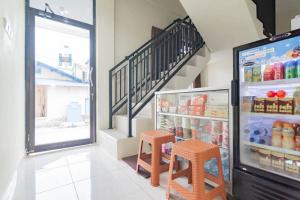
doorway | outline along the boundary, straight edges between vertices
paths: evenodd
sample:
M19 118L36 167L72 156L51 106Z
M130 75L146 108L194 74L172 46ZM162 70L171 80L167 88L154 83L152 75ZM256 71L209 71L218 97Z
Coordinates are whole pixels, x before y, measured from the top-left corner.
M94 14L91 21L90 16L85 17L89 20L85 21L79 9L83 4L74 7L74 4L87 3L92 6L91 10L94 12L94 6L95 2L91 0L87 1L79 0L70 2L66 1L52 0L44 3L40 3L44 1L31 0L26 2L26 98L26 126L27 130L26 145L28 153L52 150L57 149L92 143L96 141L95 132L96 134L95 73L95 37Z

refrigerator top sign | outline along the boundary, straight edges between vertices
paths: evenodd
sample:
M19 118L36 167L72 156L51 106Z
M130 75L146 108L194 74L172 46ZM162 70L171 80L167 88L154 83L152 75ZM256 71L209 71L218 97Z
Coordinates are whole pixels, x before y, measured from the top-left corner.
M249 62L255 64L270 62L275 62L279 60L289 60L295 58L300 57L300 36L296 37L280 41L257 47L239 52L239 63L240 67L245 66L247 66Z

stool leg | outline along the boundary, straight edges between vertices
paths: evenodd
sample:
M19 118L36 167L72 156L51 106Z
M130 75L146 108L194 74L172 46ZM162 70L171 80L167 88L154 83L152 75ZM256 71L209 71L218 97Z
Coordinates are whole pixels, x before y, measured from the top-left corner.
M193 184L192 182L193 188L193 200L204 199L206 199L205 194L205 178L204 171L203 166L204 168L204 163L202 159L200 161L196 159L191 161L192 165L192 174Z
M138 155L136 168L136 172L140 171L139 170L139 159L141 159L141 156L143 148L143 141L144 140L140 139L140 143Z
M188 183L191 184L192 184L192 165L191 161L189 161L188 172Z
M161 148L157 142L153 142L152 148L151 163L151 169L152 167L151 174L151 182L152 186L156 187L159 186L160 166L160 156Z
M175 159L175 156L173 152L171 153L170 164L169 169L168 182L167 186L166 199L169 200L170 198L170 187L172 179L173 169L176 157Z

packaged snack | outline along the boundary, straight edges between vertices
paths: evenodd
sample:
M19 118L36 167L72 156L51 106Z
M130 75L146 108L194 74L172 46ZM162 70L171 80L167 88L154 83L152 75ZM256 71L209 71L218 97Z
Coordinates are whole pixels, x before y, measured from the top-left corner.
M300 125L297 125L295 128L296 135L295 136L295 149L298 151L300 151Z
M187 115L188 113L188 106L178 106L178 114L183 114Z
M280 121L276 121L273 123L272 134L272 146L278 147L282 147L282 122Z
M299 174L300 166L300 157L298 156L293 155L285 154L285 171L297 174Z
M200 105L202 106L189 106L189 115L194 115L203 116L204 114L204 109L205 109L204 105Z
M263 113L265 112L265 98L259 98L255 97L254 100L254 109L253 107L254 112Z
M263 165L270 166L271 166L271 151L269 150L260 148L258 151L259 159L259 163Z
M295 97L294 100L294 114L296 115L300 115L300 97Z
M252 82L252 76L253 74L252 67L245 67L244 70L244 76L245 82Z
M255 82L261 82L261 66L254 66L252 70L252 81Z
M287 79L296 78L296 62L292 60L293 61L289 61L285 63L284 68L284 78Z
M265 101L266 109L266 113L278 113L278 98L276 97L272 97L274 98L266 98Z
M243 112L252 112L253 110L254 97L252 96L244 96L242 102L242 106L241 108Z
M279 63L275 63L274 66L274 80L277 80L284 79L284 64L280 62Z
M222 122L222 147L228 149L229 149L229 131L228 122Z
M205 107L205 114L203 115L210 117L224 118L228 118L228 105L212 105L206 104Z
M212 143L220 146L222 145L222 130L223 126L222 121L211 121L211 129L212 139Z
M267 81L274 80L274 72L273 65L267 65L269 66L265 66L267 67L265 68L263 77L264 81Z
M286 149L290 149L294 150L295 148L295 131L293 127L293 124L285 122L283 123L282 136L283 136L282 139L282 148Z
M258 161L259 157L258 150L259 152L259 148L255 147L250 147L250 156L251 160L256 161Z
M300 78L300 59L296 60L296 77L299 78Z
M284 170L284 161L285 163L284 153L283 153L272 151L271 154L271 163L272 167Z
M195 95L191 97L191 101L190 105L195 106L204 106L205 102L206 104L207 99L207 95Z
M278 112L284 114L293 114L294 108L294 103L293 98L279 98L278 103Z

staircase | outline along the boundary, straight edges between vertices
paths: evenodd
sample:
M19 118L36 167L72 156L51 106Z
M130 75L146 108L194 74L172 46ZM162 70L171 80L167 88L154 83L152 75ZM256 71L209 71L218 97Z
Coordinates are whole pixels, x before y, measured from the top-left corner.
M115 157L119 159L123 157L136 154L138 145L139 134L144 131L154 129L154 103L153 99L155 92L160 90L183 89L188 87L206 65L209 53L201 36L188 16L185 18L176 20L162 31L160 34L143 45L109 71L109 130L100 130L99 137L100 145Z

